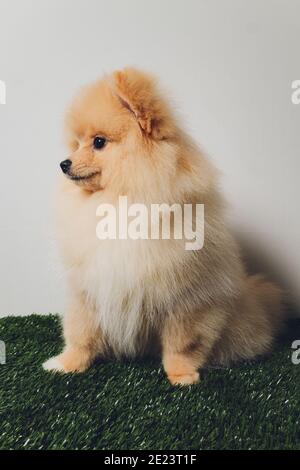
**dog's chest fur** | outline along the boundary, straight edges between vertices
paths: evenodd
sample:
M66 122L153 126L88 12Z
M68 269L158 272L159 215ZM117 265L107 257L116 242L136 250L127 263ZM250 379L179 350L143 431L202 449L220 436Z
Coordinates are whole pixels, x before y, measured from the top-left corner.
M100 325L109 343L116 354L134 355L146 345L141 344L139 338L145 339L154 325L154 314L157 304L166 300L166 296L162 293L163 287L154 278L158 268L161 270L164 265L165 250L161 250L159 245L150 240L99 240L96 235L96 225L99 220L96 216L96 209L100 202L95 198L83 200L75 190L64 197L63 205L60 207L59 236L63 257L68 271L73 281L84 292L95 307L96 320Z

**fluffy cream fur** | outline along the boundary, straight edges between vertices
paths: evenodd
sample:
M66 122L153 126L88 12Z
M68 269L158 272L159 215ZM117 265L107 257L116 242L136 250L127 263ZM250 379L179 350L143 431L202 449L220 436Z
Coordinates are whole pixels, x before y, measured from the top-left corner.
M172 383L189 384L199 380L198 370L208 363L226 364L235 360L254 357L265 352L269 349L281 323L280 290L261 276L249 277L245 273L237 245L224 223L224 204L217 185L217 172L210 162L180 128L168 104L158 89L154 79L141 71L129 67L83 89L72 105L67 117L67 137L72 165L67 178L63 177L59 192L59 241L70 284L70 304L64 319L65 349L62 354L46 363L47 370L84 371L97 356L113 355L117 357L145 354L160 354L167 374ZM119 195L127 195L129 203L205 204L205 245L201 251L185 251L184 240L99 240L96 236L96 208L103 202L117 205ZM107 143L102 150L95 150L92 143L95 136L105 137Z

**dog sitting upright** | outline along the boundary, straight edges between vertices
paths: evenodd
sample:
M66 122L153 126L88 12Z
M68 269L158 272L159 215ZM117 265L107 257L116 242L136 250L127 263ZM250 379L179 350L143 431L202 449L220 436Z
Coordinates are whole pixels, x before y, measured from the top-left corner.
M269 350L280 326L282 318L280 289L260 276L246 276L238 248L224 221L224 204L217 185L217 170L179 126L168 103L151 76L131 67L117 72L83 89L72 105L67 117L67 134L70 156L60 164L64 174L59 191L58 237L69 280L70 296L69 306L64 319L65 350L44 364L44 369L65 372L85 371L96 357L132 357L144 354L160 354L166 374L172 384L191 384L199 381L199 369L210 363L227 364L240 359L250 359ZM98 206L109 204L117 208L120 196L126 196L129 204L143 204L148 208L153 204L176 204L183 208L185 204L205 204L205 238L202 250L186 250L184 241L171 236L167 239L121 238L99 240L96 234ZM173 219L171 233L175 232Z

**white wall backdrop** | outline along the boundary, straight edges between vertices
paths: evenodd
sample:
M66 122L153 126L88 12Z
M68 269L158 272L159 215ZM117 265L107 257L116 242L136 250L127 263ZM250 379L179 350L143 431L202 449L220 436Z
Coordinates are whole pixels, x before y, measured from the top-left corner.
M0 80L5 81L7 89L6 104L0 104L0 136L1 178L0 187L1 229L0 258L0 315L57 312L64 308L64 286L55 260L51 232L51 200L60 161L66 157L62 136L63 115L66 105L77 88L102 74L125 65L135 65L156 73L175 98L188 129L223 171L223 186L232 205L231 219L237 233L246 248L251 265L266 271L282 281L291 291L300 309L300 251L299 244L300 106L291 102L291 83L300 77L300 0L0 0Z

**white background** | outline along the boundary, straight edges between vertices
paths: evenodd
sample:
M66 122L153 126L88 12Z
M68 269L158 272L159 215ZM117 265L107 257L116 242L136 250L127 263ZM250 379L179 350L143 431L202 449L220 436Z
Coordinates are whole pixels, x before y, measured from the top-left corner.
M7 105L0 105L0 186L1 232L0 255L0 315L61 312L64 306L64 283L54 255L51 216L52 194L59 168L58 163L67 156L63 146L62 129L63 115L67 104L78 87L114 69L127 65L139 66L157 74L175 98L187 128L223 171L223 187L232 206L232 223L247 252L251 267L264 270L278 279L289 289L300 308L299 190L300 107L291 103L291 82L300 78L300 0L12 0L0 0L0 79L7 83Z

